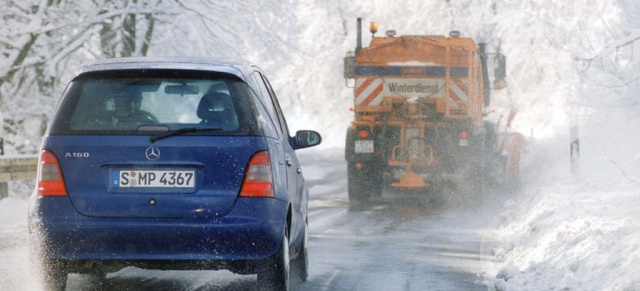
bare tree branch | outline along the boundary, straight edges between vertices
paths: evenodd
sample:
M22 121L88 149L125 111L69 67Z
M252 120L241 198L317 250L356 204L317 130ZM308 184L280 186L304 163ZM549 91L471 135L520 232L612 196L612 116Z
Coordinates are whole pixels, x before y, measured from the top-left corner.
M625 83L616 85L609 85L596 83L596 85L609 88L614 88L625 87L639 80L640 80L640 75L639 77L635 77L635 78Z

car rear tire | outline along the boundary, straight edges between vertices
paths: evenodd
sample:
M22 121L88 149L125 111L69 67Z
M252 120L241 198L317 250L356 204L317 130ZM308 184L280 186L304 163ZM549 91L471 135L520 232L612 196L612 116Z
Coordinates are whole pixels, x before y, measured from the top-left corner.
M289 240L286 229L283 232L283 238L278 252L269 258L260 269L257 275L258 282L260 290L289 290L290 261L289 258Z
M45 288L43 290L50 291L62 291L66 289L66 285L68 272L64 268L61 264L54 262L47 262L44 267L43 271Z
M300 282L306 282L308 275L308 244L309 240L308 227L308 222L309 221L305 220L304 228L303 237L298 255L292 262L293 271L295 272L295 278Z
M107 273L99 270L94 270L92 271L82 275L90 282L90 286L92 286L94 290L105 290L107 285Z

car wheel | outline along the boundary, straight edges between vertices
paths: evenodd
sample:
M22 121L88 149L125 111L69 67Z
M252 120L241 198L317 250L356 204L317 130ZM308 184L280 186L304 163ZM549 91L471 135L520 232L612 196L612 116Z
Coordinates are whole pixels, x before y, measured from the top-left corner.
M270 257L258 272L258 282L260 290L289 290L289 277L290 271L289 248L289 239L286 230L283 233L283 237L280 248L277 253Z
M292 262L293 269L296 275L296 279L300 282L306 282L308 275L308 247L309 241L308 226L308 222L309 221L305 220L303 239L301 244L300 251L298 255Z
M90 286L92 286L97 290L102 290L106 289L107 281L107 273L102 271L96 270L91 271L91 272L84 274L84 277L90 282Z
M44 267L43 273L44 277L45 291L62 291L66 289L66 285L68 272L67 272L62 265L54 262L48 262Z

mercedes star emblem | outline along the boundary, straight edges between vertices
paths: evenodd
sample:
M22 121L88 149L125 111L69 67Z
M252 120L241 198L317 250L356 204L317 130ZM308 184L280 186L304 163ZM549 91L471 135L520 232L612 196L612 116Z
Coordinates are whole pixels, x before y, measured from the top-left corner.
M160 155L160 151L157 147L153 146L151 146L147 148L145 154L147 159L150 160L156 160L158 159Z

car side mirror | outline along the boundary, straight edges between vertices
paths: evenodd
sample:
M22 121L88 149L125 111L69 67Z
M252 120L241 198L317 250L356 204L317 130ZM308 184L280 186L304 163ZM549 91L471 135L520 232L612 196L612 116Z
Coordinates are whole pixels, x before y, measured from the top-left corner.
M309 130L302 130L297 132L296 133L293 143L293 148L298 149L312 147L320 144L322 139L320 134L318 132Z

